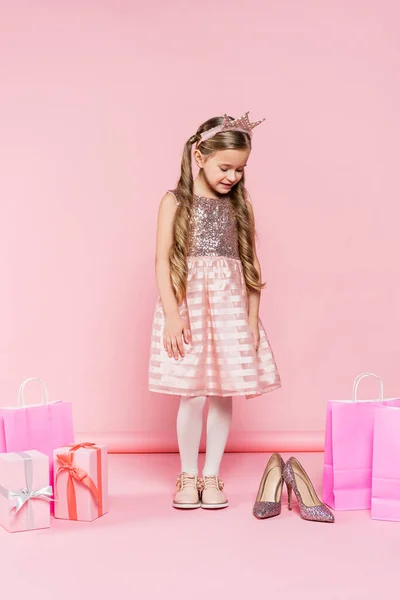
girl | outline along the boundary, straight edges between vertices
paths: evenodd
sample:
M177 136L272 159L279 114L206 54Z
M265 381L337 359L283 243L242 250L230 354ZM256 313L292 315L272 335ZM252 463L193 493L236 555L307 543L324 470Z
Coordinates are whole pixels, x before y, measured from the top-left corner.
M219 471L229 432L232 415L232 396L255 397L280 387L280 378L266 334L258 315L262 282L260 265L256 254L254 214L244 182L244 171L250 155L252 131L261 121L250 123L248 113L236 120L225 115L207 120L186 143L183 154L180 178L176 189L165 194L159 206L156 251L156 273L159 295L154 315L149 370L149 390L155 392L180 395L180 403L177 419L177 433L181 464L173 506L179 508L222 508L228 505ZM208 396L210 400L207 422L207 446L202 478L198 477L198 458L202 427L203 409ZM194 146L193 158L200 170L194 181L192 172L192 150Z

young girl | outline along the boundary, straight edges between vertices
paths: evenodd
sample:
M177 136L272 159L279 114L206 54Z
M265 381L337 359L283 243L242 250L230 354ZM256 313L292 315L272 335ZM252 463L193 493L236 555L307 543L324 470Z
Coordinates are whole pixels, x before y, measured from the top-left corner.
M260 291L263 287L260 265L256 254L254 214L245 185L244 171L250 155L252 131L261 121L250 123L248 113L236 120L225 115L207 120L186 143L183 154L180 178L176 189L165 194L159 206L156 251L156 273L159 295L154 315L149 370L149 391L181 396L177 419L177 433L181 464L173 506L177 508L222 508L228 506L219 472L232 418L232 396L255 397L280 387L280 379L271 348L259 316ZM202 477L198 477L198 458L202 427L203 409L208 396L210 400L207 422L207 447ZM194 147L193 157L200 171L194 181L192 172L192 151Z

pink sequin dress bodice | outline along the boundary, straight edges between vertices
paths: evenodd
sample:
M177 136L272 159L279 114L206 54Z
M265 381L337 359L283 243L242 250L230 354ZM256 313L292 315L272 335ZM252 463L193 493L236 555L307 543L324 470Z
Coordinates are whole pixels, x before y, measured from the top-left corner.
M264 394L280 387L280 378L273 354L263 324L259 319L260 344L256 352L248 315L248 293L239 252L236 215L234 207L229 197L210 198L194 195L189 223L186 297L178 308L181 316L191 331L191 341L189 345L184 344L185 355L177 359L169 357L164 347L163 338L165 319L161 298L157 300L153 321L149 367L149 391L184 396L243 396L250 398Z
M188 256L224 256L239 259L239 254L237 232L236 217L234 209L229 197L225 196L217 199L198 196L195 195L193 199L192 212L190 220L189 237L189 245Z

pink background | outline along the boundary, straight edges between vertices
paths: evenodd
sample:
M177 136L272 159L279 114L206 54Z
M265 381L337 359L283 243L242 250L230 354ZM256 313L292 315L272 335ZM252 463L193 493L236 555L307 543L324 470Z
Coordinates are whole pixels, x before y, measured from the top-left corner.
M160 197L176 182L184 142L204 119L226 112L236 117L250 109L252 118L268 118L257 130L247 180L256 215L259 240L258 250L268 288L263 294L260 312L281 369L283 389L253 401L237 400L229 449L322 449L326 399L349 397L354 375L369 369L383 376L386 397L399 395L399 248L398 233L400 106L398 3L394 0L310 1L187 2L39 1L2 1L0 28L0 194L1 200L0 263L1 366L0 405L16 402L19 383L28 376L40 376L47 382L51 398L73 401L77 437L108 443L112 451L175 450L175 419L178 400L147 392L147 372L152 314L157 295L154 266L156 216ZM375 394L366 382L362 395ZM32 403L39 391L31 388Z

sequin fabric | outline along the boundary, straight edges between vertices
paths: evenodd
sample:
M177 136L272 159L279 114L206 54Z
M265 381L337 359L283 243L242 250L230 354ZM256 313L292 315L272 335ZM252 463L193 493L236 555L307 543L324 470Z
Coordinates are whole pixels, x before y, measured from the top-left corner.
M205 395L210 396L241 396L252 398L279 388L281 383L274 356L261 320L259 322L260 343L257 353L248 317L248 295L238 251L237 231L234 210L228 196L215 199L194 196L190 227L190 246L187 260L188 272L186 297L178 308L181 316L191 329L191 341L189 345L184 344L185 354L177 359L168 356L163 343L165 317L160 297L156 303L153 319L148 378L149 391L181 396Z
M256 500L253 507L253 515L260 519L264 519L277 516L281 513L281 500L283 481L283 477L282 475L285 464L280 454L278 452L271 455L262 476ZM265 491L270 483L270 477L273 477L272 483L273 485L274 496L277 501L264 501L260 500L265 492ZM278 469L278 480L275 472Z
M225 196L217 199L205 198L207 197L194 196L190 222L189 237L189 245L188 256L224 256L232 258L239 259L239 255L235 212L229 197Z
M262 519L269 518L274 516L278 516L281 512L281 503L273 502L255 502L253 509L253 514L258 518Z
M301 517L306 520L321 522L334 522L334 517L332 513L326 505L322 503L314 506L307 506L303 503L302 498L298 489L296 479L291 463L291 459L289 459L284 468L283 475L285 481L293 490L298 501ZM307 478L306 476L303 480Z

